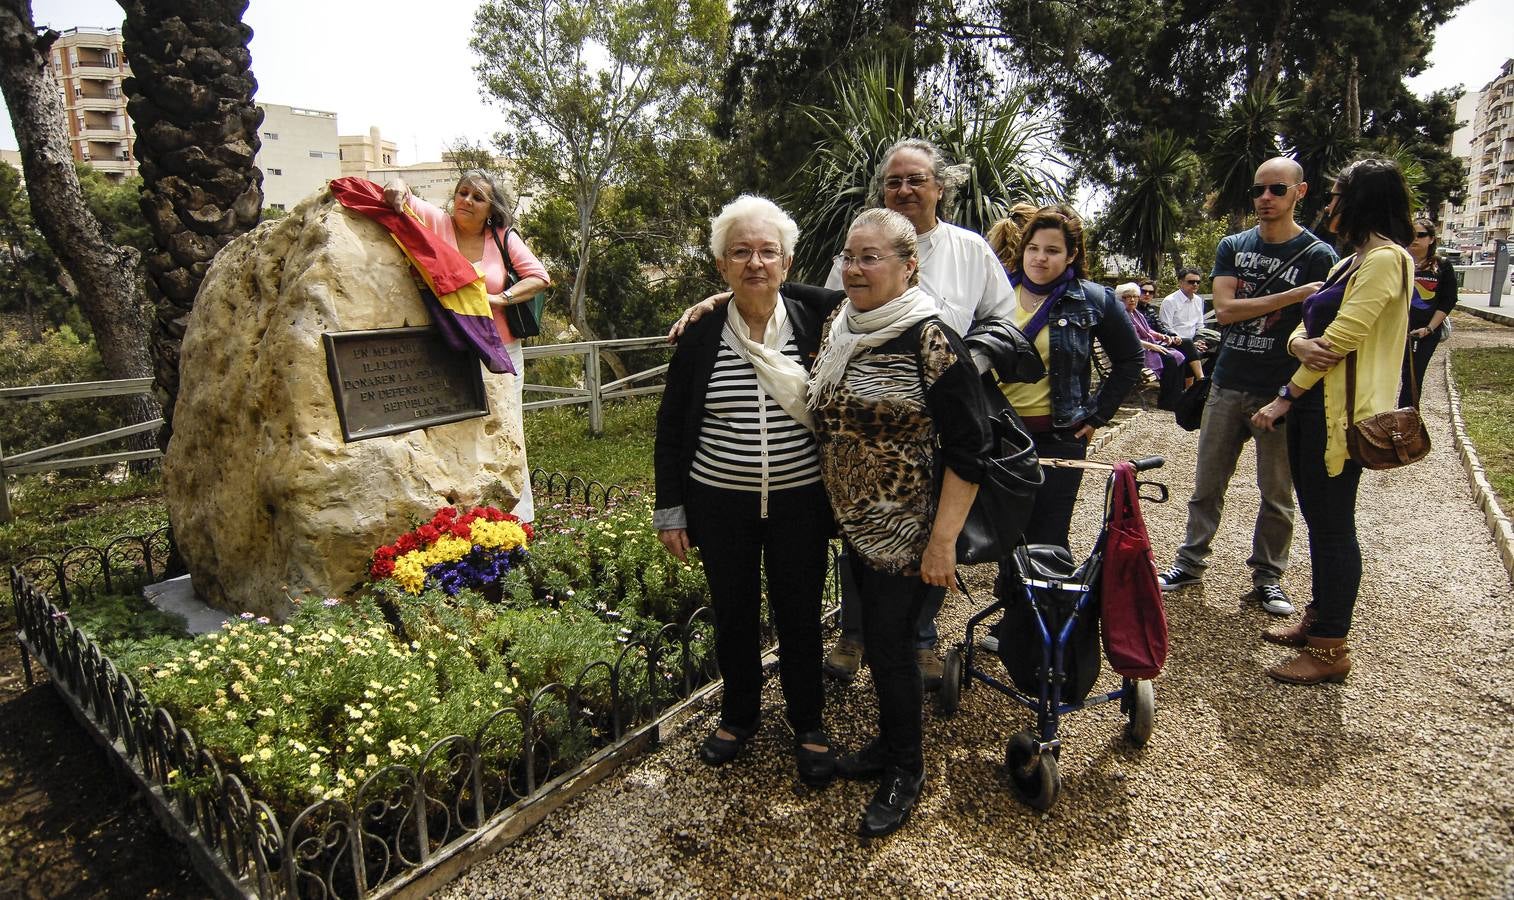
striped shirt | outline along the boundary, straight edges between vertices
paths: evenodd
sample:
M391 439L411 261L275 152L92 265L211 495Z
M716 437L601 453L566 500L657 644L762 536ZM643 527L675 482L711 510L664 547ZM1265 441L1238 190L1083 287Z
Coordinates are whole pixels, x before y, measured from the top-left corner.
M715 360L705 400L705 409L690 477L699 482L716 488L762 493L764 502L769 492L814 484L820 481L817 446L811 432L796 421L761 388L752 365L737 354L723 339ZM802 364L798 346L791 335L782 348L785 355Z

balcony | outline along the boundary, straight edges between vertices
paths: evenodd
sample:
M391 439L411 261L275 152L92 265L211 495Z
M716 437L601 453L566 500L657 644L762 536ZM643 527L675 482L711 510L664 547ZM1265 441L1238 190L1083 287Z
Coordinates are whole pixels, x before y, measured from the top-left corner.
M110 79L120 77L124 74L116 65L108 65L102 61L86 61L82 59L71 67L71 74L77 77L99 79Z
M89 110L104 110L115 111L124 108L126 101L124 97L94 96L75 97L71 105L74 108Z
M108 142L120 142L128 140L130 136L124 128L118 128L107 126L87 126L79 132L78 137L93 142L103 141Z

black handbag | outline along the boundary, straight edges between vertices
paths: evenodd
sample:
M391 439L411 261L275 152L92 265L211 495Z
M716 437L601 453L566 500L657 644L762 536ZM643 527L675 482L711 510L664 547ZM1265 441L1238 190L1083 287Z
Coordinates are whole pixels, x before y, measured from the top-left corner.
M957 539L956 554L958 564L974 564L996 562L1009 555L1020 542L1029 519L1036 492L1045 478L1032 440L1016 413L1008 406L989 414L987 418L992 437L990 451L976 497Z
M540 320L544 305L543 295L539 293L531 299L507 304L504 309L504 317L513 337L520 339L538 336L541 332ZM490 229L495 241L506 269L506 286L507 290L520 280L513 267L508 251L497 230ZM514 228L506 230L506 240Z
M1186 431L1195 431L1200 428L1204 409L1210 392L1211 380L1208 376L1194 380L1193 384L1186 388L1176 402L1173 409L1176 423Z

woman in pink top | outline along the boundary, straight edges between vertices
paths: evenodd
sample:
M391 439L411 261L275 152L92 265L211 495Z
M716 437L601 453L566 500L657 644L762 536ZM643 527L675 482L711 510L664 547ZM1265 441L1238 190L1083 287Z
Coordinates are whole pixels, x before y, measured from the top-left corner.
M396 177L384 187L384 200L402 214L408 206L432 231L453 246L482 271L495 324L517 373L514 384L518 404L522 400L524 363L520 341L510 333L504 314L505 305L527 301L551 285L550 278L545 268L514 229L514 219L504 193L491 175L475 168L462 174L454 190L450 214L413 194L402 178ZM522 495L512 512L526 522L534 520L534 504L528 476ZM520 280L507 285L507 268L499 250L506 247L514 275Z

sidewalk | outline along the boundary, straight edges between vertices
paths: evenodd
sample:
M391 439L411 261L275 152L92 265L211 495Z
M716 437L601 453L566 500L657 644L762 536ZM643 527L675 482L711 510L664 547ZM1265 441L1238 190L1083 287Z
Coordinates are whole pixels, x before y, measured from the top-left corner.
M1503 325L1514 326L1514 286L1503 290L1498 307L1490 307L1490 294L1459 294L1457 308L1471 314Z

